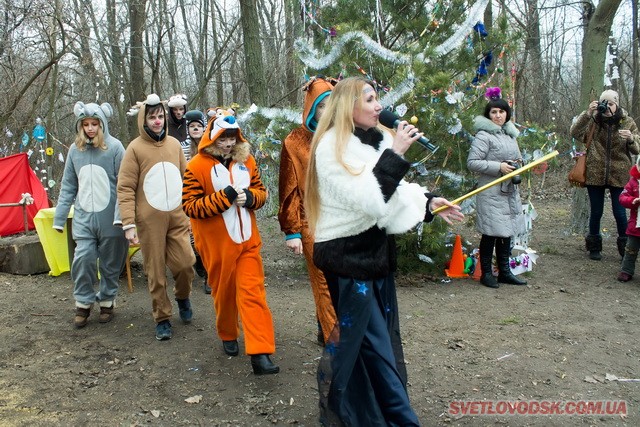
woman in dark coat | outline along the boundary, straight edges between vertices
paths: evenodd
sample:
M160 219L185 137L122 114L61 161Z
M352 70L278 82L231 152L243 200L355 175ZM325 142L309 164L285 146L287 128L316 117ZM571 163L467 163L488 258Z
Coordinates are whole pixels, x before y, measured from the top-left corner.
M619 104L619 94L612 90L605 90L597 101L592 101L587 109L578 116L571 128L570 132L572 137L584 143L591 138L591 143L586 156L587 175L586 184L590 202L589 233L585 239L590 259L601 260L602 240L600 225L604 207L605 190L609 189L611 197L612 209L618 232L617 247L621 257L623 256L626 243L627 218L625 208L619 203L619 197L628 179L628 172L633 164L631 156L640 153L640 136L635 122Z

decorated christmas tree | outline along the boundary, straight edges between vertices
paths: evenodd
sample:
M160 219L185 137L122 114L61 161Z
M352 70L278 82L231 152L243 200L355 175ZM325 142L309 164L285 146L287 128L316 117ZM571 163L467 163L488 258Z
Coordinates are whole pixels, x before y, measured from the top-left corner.
M502 12L491 26L483 24L483 15L490 0L463 1L459 0L428 2L351 0L332 2L304 1L304 36L296 41L297 54L307 76L319 74L341 78L354 75L362 75L376 83L381 104L402 119L414 123L437 150L428 150L419 144L414 144L406 156L414 164L406 179L422 184L432 192L454 199L472 189L475 180L467 171L466 160L471 139L473 117L480 114L486 102L484 95L487 88L497 86L516 112L513 98L516 70L511 57L517 46L514 35L507 32L506 18ZM448 234L446 224L438 220L398 239L401 254L400 265L402 269L439 271L451 253L452 236ZM267 159L277 160L278 143L288 131L287 121L295 121L299 115L294 110L253 109L268 120L267 132L258 137L266 179L276 171ZM532 150L524 139L519 140L524 156L533 157L533 148L545 145L548 133L535 136ZM462 204L466 214L473 213L473 199Z

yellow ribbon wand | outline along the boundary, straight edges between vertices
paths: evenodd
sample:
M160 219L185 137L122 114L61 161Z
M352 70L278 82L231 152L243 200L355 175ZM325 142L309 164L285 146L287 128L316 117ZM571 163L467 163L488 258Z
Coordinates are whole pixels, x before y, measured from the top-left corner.
M457 205L464 200L477 194L491 187L509 179L516 175L520 174L554 157L560 153L556 149L554 151L520 168L513 171L466 194L453 200L452 203ZM433 211L432 214L436 215L438 213L449 208L449 206L443 205Z

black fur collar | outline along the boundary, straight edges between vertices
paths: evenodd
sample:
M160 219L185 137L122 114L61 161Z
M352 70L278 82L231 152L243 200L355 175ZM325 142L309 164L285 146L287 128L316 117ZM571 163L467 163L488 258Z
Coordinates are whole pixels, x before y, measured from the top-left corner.
M379 149L381 141L383 140L383 135L381 131L375 127L370 129L366 130L356 127L354 131L354 135L364 144L372 146L376 151Z

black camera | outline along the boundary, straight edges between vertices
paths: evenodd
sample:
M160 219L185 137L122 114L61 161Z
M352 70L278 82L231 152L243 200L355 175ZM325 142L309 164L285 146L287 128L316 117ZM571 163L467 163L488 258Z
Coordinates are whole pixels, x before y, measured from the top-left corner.
M511 178L511 182L515 185L521 184L522 180L522 179L520 175L516 175ZM520 168L519 162L515 161L510 161L508 160L504 162L516 169Z
M603 114L609 109L608 102L605 98L605 100L600 101L597 106L597 111L601 114Z

